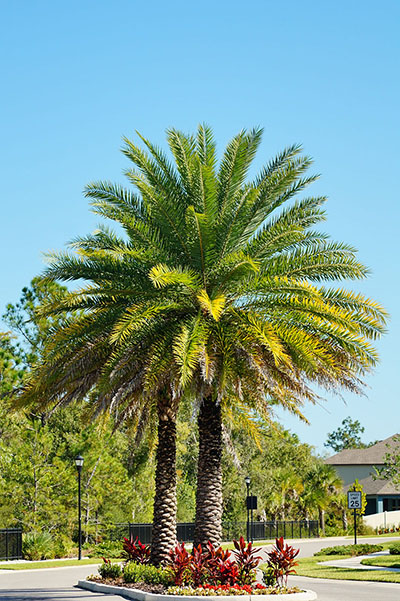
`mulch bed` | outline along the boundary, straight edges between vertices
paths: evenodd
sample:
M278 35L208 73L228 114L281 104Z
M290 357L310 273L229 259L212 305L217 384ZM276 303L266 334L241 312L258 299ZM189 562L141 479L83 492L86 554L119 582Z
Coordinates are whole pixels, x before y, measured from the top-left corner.
M104 578L94 576L89 580L100 584L104 584L113 586L117 586L139 590L143 592L158 594L167 594L167 587L161 584L149 584L141 582L131 583L126 583L122 578L114 579L102 579Z

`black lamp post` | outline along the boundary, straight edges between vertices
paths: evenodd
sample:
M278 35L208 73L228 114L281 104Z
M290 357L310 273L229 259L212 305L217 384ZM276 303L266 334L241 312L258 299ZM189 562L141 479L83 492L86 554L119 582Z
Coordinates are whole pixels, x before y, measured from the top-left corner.
M77 469L78 475L78 544L79 550L78 559L81 560L82 542L81 514L81 473L84 460L82 456L78 455L75 460L75 464Z
M251 479L249 476L245 476L245 481L247 489L246 505L247 509L247 541L250 542L250 510L249 506L250 490Z

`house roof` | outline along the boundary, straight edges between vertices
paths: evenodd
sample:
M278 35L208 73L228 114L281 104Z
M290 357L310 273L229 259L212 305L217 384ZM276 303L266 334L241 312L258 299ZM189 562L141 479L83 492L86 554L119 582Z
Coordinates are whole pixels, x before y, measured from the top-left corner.
M393 485L393 483L387 480L374 480L371 475L363 479L359 480L359 484L361 484L363 488L363 492L368 495L400 495L400 490ZM346 493L353 484L351 483L343 486L343 491Z
M396 434L367 448L359 449L346 449L326 459L325 463L333 465L384 465L384 455L390 451L389 447L397 447L400 443L394 439L400 435Z

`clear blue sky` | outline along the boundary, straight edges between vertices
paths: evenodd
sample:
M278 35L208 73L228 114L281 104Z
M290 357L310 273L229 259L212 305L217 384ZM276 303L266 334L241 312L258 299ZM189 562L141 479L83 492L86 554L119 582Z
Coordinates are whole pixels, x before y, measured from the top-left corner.
M43 269L42 251L62 248L66 241L95 228L97 221L89 212L81 191L88 181L101 178L122 181L125 161L119 150L122 135L132 136L135 128L157 143L163 144L165 128L172 126L191 132L201 120L213 125L221 147L242 127L265 126L264 142L258 157L258 167L287 144L299 141L315 160L315 170L323 175L312 191L329 195L328 220L323 228L335 238L355 244L373 276L356 287L384 304L392 316L389 333L379 345L381 364L369 381L368 398L329 399L323 406L305 409L312 425L308 428L282 413L282 422L322 451L327 432L334 430L348 414L365 424L365 440L384 438L400 430L400 408L398 387L400 322L399 293L399 198L398 187L400 115L399 58L400 3L396 0L323 2L290 0L285 2L220 0L152 2L87 0L66 2L18 0L3 3L0 43L1 81L1 266L0 308L18 299L21 288Z

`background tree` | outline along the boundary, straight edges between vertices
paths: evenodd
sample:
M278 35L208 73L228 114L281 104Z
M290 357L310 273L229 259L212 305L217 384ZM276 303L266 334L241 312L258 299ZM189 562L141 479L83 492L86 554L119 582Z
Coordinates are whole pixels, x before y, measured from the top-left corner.
M38 277L34 277L30 284L22 289L20 299L15 303L11 303L7 304L6 309L2 317L2 319L12 331L14 336L18 337L18 350L20 358L26 368L30 368L39 359L43 346L48 335L52 328L63 319L62 315L49 316L39 315L38 309L44 305L44 303L54 302L63 297L67 289L56 282L51 282L45 281Z
M390 480L394 484L396 488L400 488L400 435L396 434L393 438L392 444L387 444L387 451L384 456L384 465L382 468L376 469L375 479L383 479Z
M21 384L25 372L21 350L15 342L15 337L8 332L0 332L0 397L1 397L10 392Z
M275 470L273 474L273 490L270 497L271 506L270 510L274 515L274 519L281 520L286 520L292 506L299 504L300 497L304 487L301 476L292 466L284 466Z
M330 505L333 498L340 494L343 484L341 480L338 476L335 469L331 466L320 461L315 463L307 474L305 479L306 483L305 487L307 492L304 496L305 506L308 510L311 507L318 510L319 524L322 533L325 534L325 513Z
M93 539L115 522L139 520L148 522L151 517L151 504L154 493L153 463L151 454L154 444L148 440L131 446L129 432L121 430L111 436L114 426L113 420L104 426L84 423L85 402L61 410L43 419L43 415L26 414L22 411L12 412L7 394L0 399L0 455L2 494L0 502L0 522L3 527L18 525L23 527L24 531L35 530L61 531L68 536L74 536L76 517L76 472L73 461L78 452L85 453L85 467L82 475L85 536ZM0 393L7 393L22 384L31 364L40 357L45 339L60 316L47 320L36 312L42 304L53 300L66 290L56 284L47 285L35 278L31 284L23 289L20 300L16 304L8 303L5 315L6 323L15 330L13 335L3 333L0 337Z
M352 420L350 416L348 416L342 421L342 425L336 430L328 434L327 440L324 444L325 447L332 448L335 453L337 453L344 449L357 448L365 448L373 445L377 441L366 444L362 442L361 437L365 430L365 429L358 420Z

